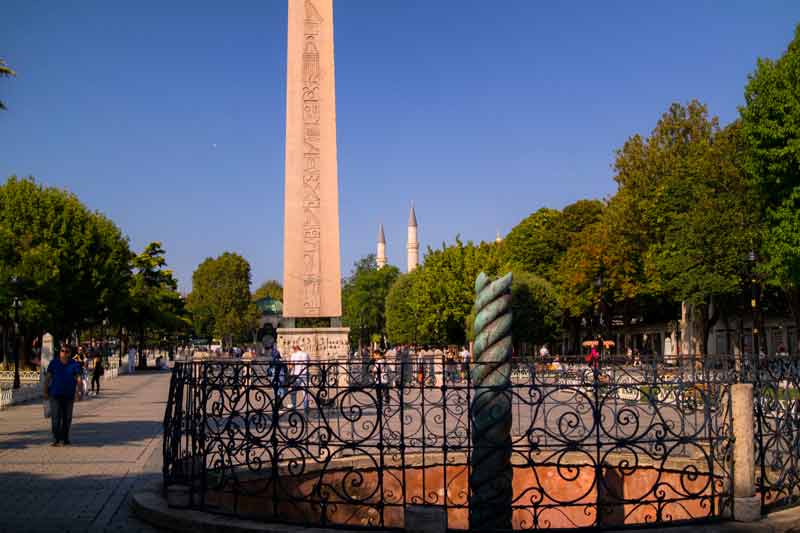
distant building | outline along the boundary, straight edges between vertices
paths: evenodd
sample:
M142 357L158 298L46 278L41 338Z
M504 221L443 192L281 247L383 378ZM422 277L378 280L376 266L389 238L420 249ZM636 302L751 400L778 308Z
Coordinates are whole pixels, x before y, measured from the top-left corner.
M280 325L283 318L283 306L282 301L267 297L266 297L255 301L255 304L261 315L259 319L259 328L263 327L264 325L269 324L274 328L278 328Z

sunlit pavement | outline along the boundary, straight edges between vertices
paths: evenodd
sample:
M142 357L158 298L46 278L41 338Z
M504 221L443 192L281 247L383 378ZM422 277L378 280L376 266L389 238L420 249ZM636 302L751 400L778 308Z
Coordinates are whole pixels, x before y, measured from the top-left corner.
M106 381L99 397L76 403L69 447L51 447L50 419L44 419L42 402L16 406L0 412L0 505L0 531L18 532L35 531L157 531L131 515L128 505L131 493L159 482L161 474L161 437L163 416L169 387L169 372L150 371Z

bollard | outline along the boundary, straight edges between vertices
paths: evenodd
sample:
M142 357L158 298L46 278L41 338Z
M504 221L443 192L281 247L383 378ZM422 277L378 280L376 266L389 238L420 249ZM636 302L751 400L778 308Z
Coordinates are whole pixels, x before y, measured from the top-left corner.
M731 385L733 433L734 437L733 462L734 475L733 480L734 497L733 508L733 520L744 522L752 522L761 519L761 500L755 489L755 458L753 385L749 383L741 383Z

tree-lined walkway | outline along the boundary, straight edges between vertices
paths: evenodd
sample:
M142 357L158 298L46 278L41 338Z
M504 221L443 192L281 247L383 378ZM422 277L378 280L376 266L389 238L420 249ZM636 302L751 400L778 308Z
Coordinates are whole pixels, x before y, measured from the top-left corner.
M76 403L71 436L72 445L68 447L51 447L50 420L43 417L41 402L13 407L0 413L0 513L0 531L156 531L130 515L128 503L131 492L157 482L161 474L161 428L169 384L169 373L143 373L103 382L105 388L99 398Z

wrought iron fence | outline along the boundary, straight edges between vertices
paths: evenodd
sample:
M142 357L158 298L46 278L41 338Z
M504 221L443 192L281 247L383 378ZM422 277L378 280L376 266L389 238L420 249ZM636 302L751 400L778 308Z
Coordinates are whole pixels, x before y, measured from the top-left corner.
M753 362L749 378L754 383L754 392L757 475L756 483L760 490L763 512L800 504L800 356L775 356L759 358Z
M443 361L411 361L353 365L343 361L315 362L302 369L278 366L266 361L221 361L176 362L164 424L164 490L182 489L188 507L268 521L314 525L377 528L403 528L405 508L410 505L437 506L445 512L450 530L468 530L472 435L473 363L468 368ZM505 443L513 469L513 529L600 527L715 519L731 512L732 447L729 391L741 371L723 359L687 360L676 366L613 366L592 368L580 364L546 368L531 364L516 364L507 393L512 405L511 443Z

